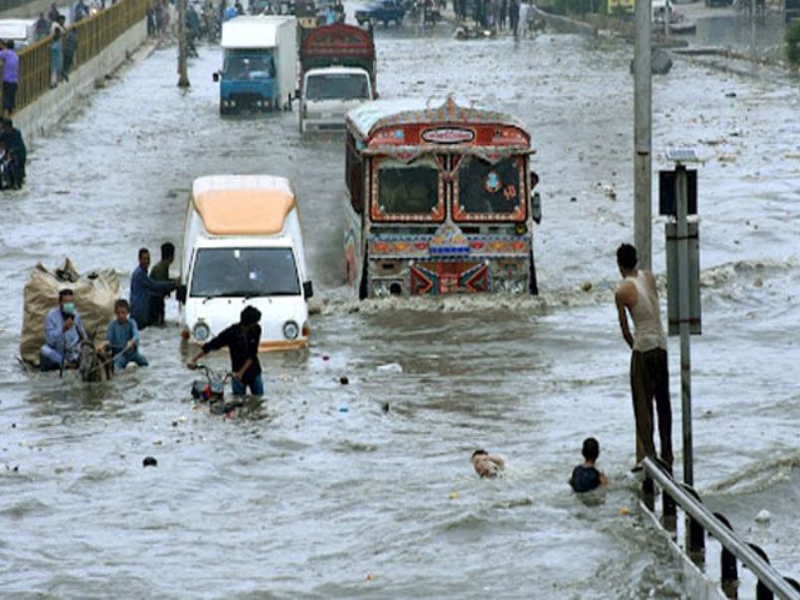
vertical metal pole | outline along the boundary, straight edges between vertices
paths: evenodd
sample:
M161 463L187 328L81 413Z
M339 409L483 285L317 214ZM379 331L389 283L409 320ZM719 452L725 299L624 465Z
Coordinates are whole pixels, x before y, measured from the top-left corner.
M755 24L756 2L755 0L750 0L750 46L751 58L755 59L756 55L755 34Z
M676 167L677 212L678 271L679 283L679 303L680 343L682 418L683 450L683 466L684 482L690 486L694 486L693 473L693 449L691 411L691 369L690 336L689 264L688 259L688 224L687 220L688 204L688 183L686 167L679 163Z
M187 59L186 36L185 10L186 4L186 0L178 0L178 35L179 39L178 48L178 68L179 76L178 87L185 88L189 87L190 83L188 78Z
M637 0L635 7L636 35L635 40L634 73L635 88L634 93L634 239L637 250L639 268L651 270L652 239L651 192L652 167L651 160L652 78L651 56L652 52L652 0Z

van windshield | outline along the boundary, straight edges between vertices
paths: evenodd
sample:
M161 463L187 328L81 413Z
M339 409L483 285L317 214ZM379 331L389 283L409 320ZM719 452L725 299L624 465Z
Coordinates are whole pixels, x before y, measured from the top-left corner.
M197 251L194 264L190 297L254 297L300 295L301 291L294 255L291 248L253 248L204 248Z
M307 78L305 94L307 100L324 100L339 99L343 100L356 99L369 99L369 92L368 79L364 74L350 73L339 73L335 74L312 75Z

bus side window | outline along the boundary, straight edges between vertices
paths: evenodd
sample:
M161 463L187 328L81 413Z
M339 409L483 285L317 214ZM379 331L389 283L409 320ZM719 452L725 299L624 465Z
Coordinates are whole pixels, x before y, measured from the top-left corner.
M348 139L346 155L346 176L347 184L350 194L351 204L354 210L357 214L361 214L363 210L363 199L362 195L363 183L363 169L361 161L355 150L355 143L352 135L348 135Z

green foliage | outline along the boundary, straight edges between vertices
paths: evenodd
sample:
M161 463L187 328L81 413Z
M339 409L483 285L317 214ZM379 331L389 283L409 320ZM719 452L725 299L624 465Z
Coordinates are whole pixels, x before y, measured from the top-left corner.
M786 50L786 55L789 62L793 65L800 66L800 20L795 20L787 29L785 34Z

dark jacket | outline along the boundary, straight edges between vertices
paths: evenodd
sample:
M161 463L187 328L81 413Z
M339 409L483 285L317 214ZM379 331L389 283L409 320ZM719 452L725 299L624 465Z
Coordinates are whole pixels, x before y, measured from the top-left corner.
M239 322L230 326L209 342L202 346L203 353L207 353L228 346L231 360L231 368L234 373L238 372L250 357L254 360L241 379L242 384L249 385L257 375L262 372L258 357L258 351L262 329L257 325L246 333Z

